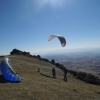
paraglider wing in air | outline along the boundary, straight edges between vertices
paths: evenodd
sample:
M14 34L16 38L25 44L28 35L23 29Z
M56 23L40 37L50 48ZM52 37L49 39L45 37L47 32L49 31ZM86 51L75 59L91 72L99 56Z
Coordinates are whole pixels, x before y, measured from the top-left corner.
M56 37L60 40L62 46L63 48L66 44L66 39L61 35L52 35L48 38L48 42L49 41Z

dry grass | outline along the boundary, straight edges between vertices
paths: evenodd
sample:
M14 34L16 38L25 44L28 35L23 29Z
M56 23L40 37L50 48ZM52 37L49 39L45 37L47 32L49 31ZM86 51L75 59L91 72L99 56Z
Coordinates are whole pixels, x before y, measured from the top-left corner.
M56 68L57 76L57 78L55 79L52 78L51 70L53 65L49 63L42 61L39 60L35 58L33 58L22 56L9 56L10 60L11 60L13 69L17 72L19 72L19 76L20 76L24 79L23 81L19 83L15 83L5 82L0 81L0 100L100 100L100 86L90 84L82 82L82 81L76 79L68 73L68 82L65 82L61 79L63 79L63 74L60 69ZM40 73L37 72L37 70L40 66ZM2 59L4 58L0 58L0 62Z

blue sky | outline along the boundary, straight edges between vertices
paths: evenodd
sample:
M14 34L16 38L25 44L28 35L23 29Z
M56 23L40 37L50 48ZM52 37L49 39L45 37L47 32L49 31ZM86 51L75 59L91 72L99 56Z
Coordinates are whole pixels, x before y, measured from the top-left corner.
M63 51L65 49L86 48L96 48L100 47L100 0L0 0L0 55L4 55L8 54L15 48L20 50L29 52L36 55L46 53L57 50ZM62 35L66 38L66 42L67 42L65 47L61 47L61 45L58 39L56 38L55 38L49 42L48 41L49 36L53 34L58 34Z

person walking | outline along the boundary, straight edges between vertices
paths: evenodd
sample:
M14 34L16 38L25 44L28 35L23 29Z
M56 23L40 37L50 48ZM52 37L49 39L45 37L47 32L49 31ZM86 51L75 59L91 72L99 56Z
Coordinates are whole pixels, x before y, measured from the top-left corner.
M54 67L53 66L52 71L53 78L56 78L56 72Z
M67 82L67 70L68 69L64 68L64 79L63 80Z

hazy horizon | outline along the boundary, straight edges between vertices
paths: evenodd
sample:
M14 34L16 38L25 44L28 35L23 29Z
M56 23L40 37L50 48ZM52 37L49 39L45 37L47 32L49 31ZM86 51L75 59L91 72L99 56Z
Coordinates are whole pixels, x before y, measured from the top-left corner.
M88 52L93 53L97 53L95 52L100 53L100 47L98 48L82 48L70 49L66 49L62 51L61 50L57 50L50 52L42 54L41 55L41 56L52 55L59 54L57 55L61 54L65 54L64 53L66 54L67 52L67 54L76 53L88 53L86 52L90 53Z

